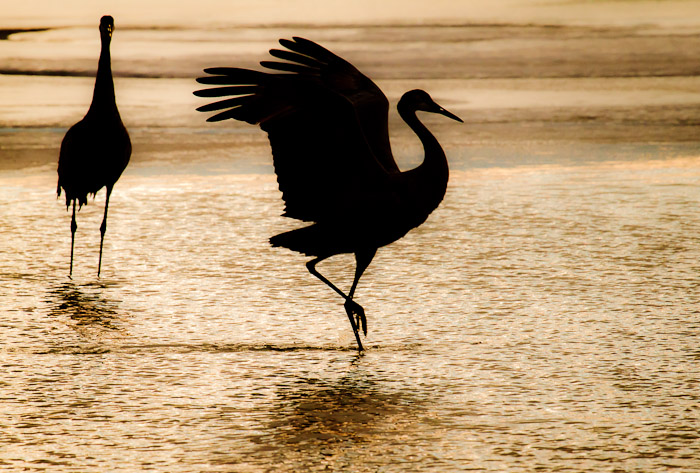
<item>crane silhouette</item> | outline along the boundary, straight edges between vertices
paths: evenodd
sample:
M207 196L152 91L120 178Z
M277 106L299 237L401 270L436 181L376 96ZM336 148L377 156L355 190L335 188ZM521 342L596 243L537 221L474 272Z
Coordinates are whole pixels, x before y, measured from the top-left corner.
M416 168L401 173L392 155L388 133L388 100L376 84L345 60L310 40L295 37L279 41L286 49L272 49L269 54L284 61L264 61L260 64L276 73L224 67L204 69L209 76L197 79L201 84L224 86L195 91L195 95L202 97L233 97L199 107L202 112L221 111L206 121L233 119L255 124L268 133L278 185L285 203L285 216L313 224L274 236L269 240L273 246L282 247L313 257L306 265L309 271L345 299L344 305L360 351L364 350L357 327L367 334L365 310L353 300L358 282L379 248L399 239L412 229L422 224L443 199L447 187L449 171L445 154L437 140L415 115L417 111L438 113L458 121L462 120L435 103L424 90L411 90L403 95L397 106L399 114L423 143L425 160ZM323 260L342 253L353 253L356 260L355 276L347 295L316 270L316 265Z
M127 130L123 124L116 104L111 67L110 44L115 22L111 16L102 16L100 24L101 49L91 105L84 118L72 126L67 132L61 144L58 167L58 178L57 195L61 196L61 188L65 193L67 209L72 203L70 276L72 275L75 234L77 229L76 218L76 201L80 209L86 202L89 194L95 195L101 188L106 187L106 200L103 220L100 228L101 236L98 269L98 278L101 271L102 251L106 226L109 201L113 187L128 164L131 153L131 143Z

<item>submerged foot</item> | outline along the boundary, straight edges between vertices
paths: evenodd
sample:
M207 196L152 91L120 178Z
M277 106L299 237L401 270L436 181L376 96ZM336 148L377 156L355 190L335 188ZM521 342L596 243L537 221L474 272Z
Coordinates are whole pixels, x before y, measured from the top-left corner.
M356 327L360 327L362 331L365 336L367 335L367 324L364 309L357 303L350 299L347 299L344 305L347 315L354 318Z

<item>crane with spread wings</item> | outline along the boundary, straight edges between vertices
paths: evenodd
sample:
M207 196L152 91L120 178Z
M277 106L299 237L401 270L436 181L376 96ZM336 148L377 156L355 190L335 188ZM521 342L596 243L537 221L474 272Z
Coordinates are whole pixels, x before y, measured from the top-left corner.
M270 54L281 61L262 61L260 65L274 72L225 67L204 69L208 76L196 79L201 84L219 86L196 91L195 95L202 97L227 97L222 100L199 107L202 112L218 111L206 121L233 119L260 126L268 135L273 157L274 168L285 205L284 216L312 223L307 226L274 236L270 239L271 245L287 248L314 258L306 264L309 271L341 296L360 351L364 351L358 328L367 334L365 310L353 300L358 282L379 248L399 239L412 229L422 224L445 196L449 172L446 156L438 141L416 116L417 111L438 113L461 122L460 118L441 107L423 90L411 90L403 95L397 106L399 114L422 142L425 154L423 162L416 168L403 172L398 168L391 151L388 130L389 101L376 84L347 61L314 42L303 38L280 39L285 49L271 49ZM354 254L356 261L354 280L347 294L318 272L316 265L323 260L342 253Z

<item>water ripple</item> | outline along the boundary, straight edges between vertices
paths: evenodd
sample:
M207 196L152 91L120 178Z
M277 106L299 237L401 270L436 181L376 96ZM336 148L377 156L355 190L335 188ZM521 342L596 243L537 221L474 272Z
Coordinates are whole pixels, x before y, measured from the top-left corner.
M454 173L444 204L421 228L380 251L361 282L356 298L366 308L370 329L365 355L357 355L341 299L308 275L302 257L267 245L267 237L295 225L278 217L282 210L273 175L182 172L165 176L132 170L114 192L101 279L95 278L103 194L79 212L74 279L66 278L70 245L69 216L53 198L54 174L42 171L28 177L0 175L0 201L13 202L0 213L0 305L4 310L0 323L0 397L4 452L0 470L51 468L56 471L388 471L580 471L698 469L698 331L700 323L699 167L672 162L474 170ZM352 257L340 257L318 266L323 273L346 288L353 279Z

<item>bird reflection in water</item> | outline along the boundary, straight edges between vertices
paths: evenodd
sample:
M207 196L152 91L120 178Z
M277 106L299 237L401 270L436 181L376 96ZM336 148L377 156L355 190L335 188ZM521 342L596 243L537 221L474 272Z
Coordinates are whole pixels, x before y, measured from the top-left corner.
M116 303L106 298L99 292L89 292L81 286L69 282L60 285L49 291L49 302L51 307L49 315L57 317L67 317L67 321L78 331L84 333L88 331L93 332L116 331L120 329L118 322L118 308ZM90 286L99 289L105 288L101 285Z
M372 457L379 458L383 453L372 450L379 445L394 445L398 448L406 443L425 409L420 407L426 402L413 392L393 390L380 381L374 381L363 373L353 372L339 379L329 380L310 378L300 378L291 385L280 385L274 410L275 418L269 422L265 431L269 432L260 438L260 450L269 450L273 444L281 465L288 465L297 471L310 471L324 468L359 471L363 468L371 468ZM377 442L380 437L383 441Z

